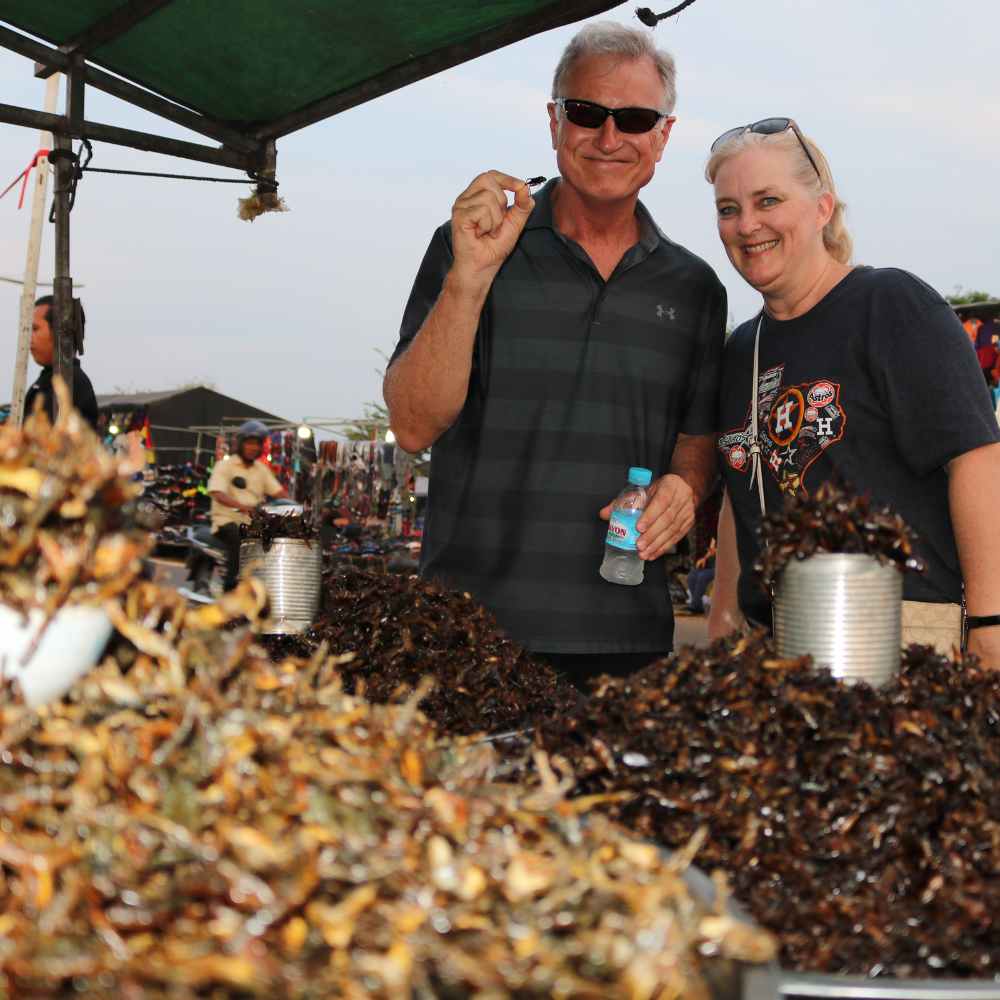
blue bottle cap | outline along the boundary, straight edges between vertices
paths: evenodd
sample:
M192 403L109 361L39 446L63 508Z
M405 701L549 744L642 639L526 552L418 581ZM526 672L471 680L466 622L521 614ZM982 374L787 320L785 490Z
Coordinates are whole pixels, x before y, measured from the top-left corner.
M630 467L628 471L628 482L631 484L646 487L652 482L652 470L641 467Z

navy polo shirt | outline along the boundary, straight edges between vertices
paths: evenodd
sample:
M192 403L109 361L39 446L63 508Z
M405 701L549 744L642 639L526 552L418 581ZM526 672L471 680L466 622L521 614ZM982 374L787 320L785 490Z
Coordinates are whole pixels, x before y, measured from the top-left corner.
M536 206L517 245L497 275L481 315L467 400L460 416L432 447L428 512L422 546L422 574L470 593L492 610L509 635L536 652L591 653L666 651L672 647L673 618L662 560L646 564L645 581L635 588L608 583L598 575L607 527L597 514L623 487L628 466L648 466L657 477L668 471L678 433L694 435L714 433L726 311L726 292L709 265L667 238L639 202L640 238L605 282L583 249L555 229L550 199L558 178L535 194ZM453 259L449 223L435 231L407 303L394 359L407 348L437 299Z

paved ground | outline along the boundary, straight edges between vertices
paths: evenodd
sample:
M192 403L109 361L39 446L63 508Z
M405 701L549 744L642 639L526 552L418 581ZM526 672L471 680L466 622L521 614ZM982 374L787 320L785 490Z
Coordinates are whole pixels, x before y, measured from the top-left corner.
M187 576L185 564L181 561L161 558L154 558L150 560L153 568L153 580L158 584L169 587L178 587L183 584Z
M692 645L700 648L708 645L707 628L707 618L703 615L685 615L677 614L675 618L675 633L674 644L676 648L686 645Z

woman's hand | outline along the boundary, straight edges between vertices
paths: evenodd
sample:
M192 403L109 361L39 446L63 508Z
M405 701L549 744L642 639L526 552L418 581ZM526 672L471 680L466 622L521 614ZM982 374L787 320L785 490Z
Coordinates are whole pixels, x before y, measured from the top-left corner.
M993 527L993 521L1000 504L1000 443L984 446L965 453L952 460L948 465L950 513L964 581L968 614L979 616L1000 614L1000 578L996 572L1000 562L1000 534ZM1000 670L1000 626L969 630L967 649L979 657L984 666Z

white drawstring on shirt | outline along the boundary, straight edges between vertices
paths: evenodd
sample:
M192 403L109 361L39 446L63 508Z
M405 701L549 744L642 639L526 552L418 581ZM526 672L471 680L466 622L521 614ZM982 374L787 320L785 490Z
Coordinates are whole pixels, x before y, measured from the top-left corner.
M759 340L764 313L762 309L757 325L754 344L751 403L751 441L749 447L751 462L751 476L748 488L752 490L756 479L762 517L766 514L762 463L758 431L759 387L758 377L759 365Z

